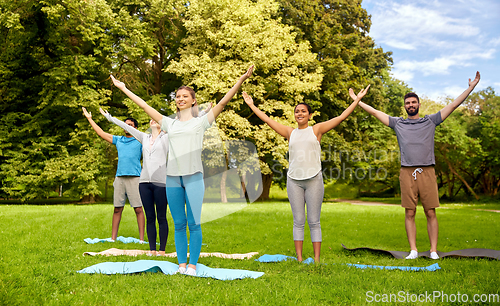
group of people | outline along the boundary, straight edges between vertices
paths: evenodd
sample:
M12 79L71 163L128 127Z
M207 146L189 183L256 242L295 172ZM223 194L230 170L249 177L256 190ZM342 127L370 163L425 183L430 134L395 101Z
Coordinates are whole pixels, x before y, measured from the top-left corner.
M170 208L175 228L175 244L179 266L178 273L196 275L196 265L200 255L202 242L201 221L201 211L204 193L203 168L201 157L204 133L213 123L226 105L238 91L244 81L252 75L254 67L252 65L221 100L213 108L200 113L194 90L187 86L182 86L176 91L175 100L177 111L175 119L164 116L127 88L124 83L111 76L113 83L150 116L151 133L144 133L137 130L137 122L130 117L121 122L102 109L99 110L107 119L125 130L126 136L116 136L106 133L93 121L90 113L83 108L83 112L99 136L116 146L118 151L118 166L114 183L114 206L112 239L116 239L118 228L126 197L136 212L141 241L144 237L144 217L141 206L146 210L147 232L151 253L156 255L156 217L159 224L160 255L164 254L168 233L166 217L167 201ZM309 126L313 111L307 103L300 103L295 106L294 112L297 128L286 126L273 120L257 107L249 95L243 91L244 101L258 117L289 142L289 166L287 174L287 192L293 215L293 237L298 261L302 261L302 254L307 205L307 217L316 263L320 260L322 238L320 220L324 189L321 165L321 139L324 134L337 126L350 115L357 105L396 131L401 154L401 167L400 176L402 205L405 209L405 226L411 251L406 259L417 259L415 216L417 204L420 197L427 219L431 258L437 259L438 224L435 209L440 204L434 166L434 133L436 126L443 122L470 94L479 81L480 76L477 72L475 79L469 82L469 86L458 98L438 112L421 118L419 114L420 101L415 93L407 93L404 98L404 106L409 118L392 117L360 101L368 92L370 85L356 94L349 88L349 93L353 101L341 115L330 120ZM190 255L187 262L187 226L190 233L189 243ZM141 150L143 158L142 173L140 164Z

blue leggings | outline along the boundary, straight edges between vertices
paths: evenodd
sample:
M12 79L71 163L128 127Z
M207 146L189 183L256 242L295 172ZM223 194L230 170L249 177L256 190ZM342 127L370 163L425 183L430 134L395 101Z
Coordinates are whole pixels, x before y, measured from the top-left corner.
M196 265L201 251L202 242L201 221L201 213L204 194L204 187L203 174L200 172L190 175L180 176L167 176L166 183L166 189L167 197L175 227L175 241L178 263L180 264L187 263L187 247L188 249L186 226L189 225L190 239L190 257L189 264Z

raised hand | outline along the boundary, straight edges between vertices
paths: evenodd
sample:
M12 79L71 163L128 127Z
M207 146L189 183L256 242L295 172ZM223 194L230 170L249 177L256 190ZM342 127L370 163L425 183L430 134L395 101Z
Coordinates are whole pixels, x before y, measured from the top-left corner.
M106 112L108 111L101 109L103 108L99 108L100 113L104 116L107 117L109 114L110 116L109 112Z
M91 112L88 112L85 107L82 107L83 112L85 116L87 119L91 119L92 117L92 116Z
M82 107L83 112L85 116L88 120L95 132L102 138L110 143L113 143L113 135L110 134L103 131L92 119L92 115L91 113L87 111L85 107Z
M352 88L349 88L349 92L350 96L353 100L356 100L357 98L357 96L354 92Z
M475 79L471 81L470 77L469 80L469 87L471 86L475 87L476 86L480 79L480 74L478 70L476 73Z
M123 90L126 87L124 83L116 79L111 75L110 76L112 80L114 85L118 88Z
M253 100L246 92L243 92L242 95L246 104L249 105L249 106L254 105Z
M363 89L356 95L351 87L350 89L349 87L349 93L351 98L354 100L358 99L358 101L359 101L365 96L368 91L368 90L370 87L370 85L369 85L364 89Z
M249 78L252 74L254 69L254 65L252 65L247 71L247 72L240 77L243 81Z
M357 98L360 100L365 96L368 91L370 87L370 83L366 88L362 89L357 95Z

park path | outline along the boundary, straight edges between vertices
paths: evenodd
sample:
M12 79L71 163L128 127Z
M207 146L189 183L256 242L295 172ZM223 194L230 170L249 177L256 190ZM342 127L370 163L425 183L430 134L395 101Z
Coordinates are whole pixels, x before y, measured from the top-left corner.
M379 202L363 201L358 200L342 199L331 199L326 201L327 202L340 203L349 203L353 205L374 206L400 206L400 204L391 204ZM473 210L500 213L500 210L480 209L475 209ZM443 207L441 208L445 208L447 207Z

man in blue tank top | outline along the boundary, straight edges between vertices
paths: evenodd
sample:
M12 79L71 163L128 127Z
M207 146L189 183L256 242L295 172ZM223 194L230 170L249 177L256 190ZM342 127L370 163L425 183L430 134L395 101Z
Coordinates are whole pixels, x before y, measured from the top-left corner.
M133 207L136 214L139 231L140 241L144 242L145 219L139 192L139 182L141 171L141 165L140 161L142 154L142 144L133 137L129 133L125 132L126 136L116 136L105 132L93 121L92 116L86 109L82 107L85 116L88 120L92 127L99 136L110 143L116 146L118 153L118 164L115 179L113 184L114 190L113 200L114 204L114 210L112 222L112 241L116 240L120 222L126 199L128 198L131 207ZM138 124L136 120L132 118L127 118L124 123L137 129Z
M415 214L419 196L427 219L427 226L430 243L430 258L438 259L437 249L438 235L438 223L435 210L439 205L439 197L436 177L434 170L435 161L434 150L434 135L436 126L443 122L467 97L474 89L480 79L480 75L478 71L474 80L469 80L469 87L456 99L437 113L430 115L426 115L423 119L419 115L420 104L418 96L414 93L407 93L404 98L404 107L408 115L407 120L400 117L392 117L360 101L359 106L378 119L387 126L391 127L396 133L400 149L401 163L400 177L401 195L401 204L405 209L405 226L408 240L411 250L406 259L414 259L418 257L416 237Z

